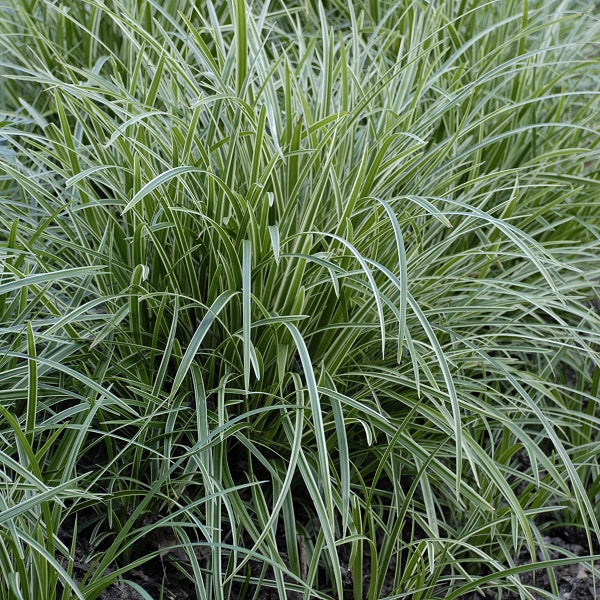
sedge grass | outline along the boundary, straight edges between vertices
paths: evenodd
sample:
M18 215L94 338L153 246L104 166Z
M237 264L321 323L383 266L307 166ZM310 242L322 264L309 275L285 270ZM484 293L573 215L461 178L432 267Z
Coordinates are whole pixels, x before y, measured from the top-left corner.
M97 598L114 583L129 586L149 598L175 593L131 581L133 570L170 561L186 574L197 598L257 597L271 588L278 597L331 598L458 598L488 589L533 596L517 575L529 568L514 559L525 547L542 568L585 559L568 556L551 562L541 536L566 522L580 527L592 554L599 535L599 316L592 308L599 282L598 135L598 13L592 1L266 3L108 0L1 0L0 39L0 220L1 226L0 327L0 595L9 598Z

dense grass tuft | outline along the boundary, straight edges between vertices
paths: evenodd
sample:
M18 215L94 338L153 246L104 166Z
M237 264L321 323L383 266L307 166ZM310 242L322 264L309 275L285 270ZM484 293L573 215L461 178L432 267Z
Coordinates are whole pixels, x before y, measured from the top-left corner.
M592 554L599 536L600 492L600 317L593 308L600 282L599 132L599 14L594 2L567 0L325 2L140 0L0 0L0 594L1 598L95 599L116 582L158 598L154 583L142 586L131 573L164 568L164 598L169 597L169 573L175 562L200 599L261 597L271 587L277 597L457 599L477 591L512 590L532 599L514 561L523 549L544 565L551 557L541 539L563 524L580 528Z

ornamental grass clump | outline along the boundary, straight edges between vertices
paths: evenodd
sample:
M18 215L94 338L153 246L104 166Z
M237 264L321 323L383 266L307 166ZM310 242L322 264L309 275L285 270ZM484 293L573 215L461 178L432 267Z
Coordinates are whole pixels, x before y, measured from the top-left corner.
M483 593L533 599L534 587L518 576L535 568L518 562L525 552L548 576L551 596L560 594L553 567L575 563L596 577L599 527L600 317L594 309L600 278L598 10L593 1L318 1L0 0L0 596L4 598L107 598L128 588L144 598L250 598L457 599ZM544 537L567 525L580 532L587 558L549 550Z

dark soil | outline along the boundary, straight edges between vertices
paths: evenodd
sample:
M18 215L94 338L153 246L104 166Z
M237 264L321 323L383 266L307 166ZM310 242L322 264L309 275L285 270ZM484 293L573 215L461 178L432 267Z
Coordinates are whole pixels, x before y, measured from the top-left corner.
M533 594L535 600L546 600L550 597L559 600L595 600L600 599L600 578L594 578L588 566L581 562L574 560L573 564L558 566L552 570L558 591L558 596L553 590L550 573L546 570L528 571L520 575L520 579L523 584L546 591L551 595ZM585 536L582 531L567 527L555 531L552 536L543 537L545 548L549 553L549 560L563 558L573 555L583 557L589 556L589 549ZM521 600L519 593L504 590L502 594L494 590L486 590L485 595L475 594L468 596L463 600ZM516 566L531 564L531 557L528 551L524 550L517 556ZM594 553L598 554L598 548L594 548ZM538 560L542 560L538 550Z
M556 567L553 572L558 590L558 596L553 591L550 575L547 570L528 571L520 575L520 579L525 585L545 590L549 595L534 594L535 600L546 600L550 597L559 600L600 600L600 578L594 579L588 567L582 562L574 561L573 564ZM185 557L175 552L168 552L163 556L153 560L126 574L126 579L136 583L154 598L159 598L162 587L164 600L195 600L196 596L193 584L175 565L185 565ZM553 532L552 536L544 537L544 543L550 559L562 558L569 555L585 557L590 553L583 533L567 526ZM100 600L141 600L142 596L127 584L114 584L100 595ZM503 590L501 595L497 589L487 589L484 595L474 593L464 597L463 600L519 600L519 593ZM77 545L73 575L76 581L82 581L90 567L83 561L87 550ZM253 597L256 590L236 584L231 588L230 600L242 600ZM265 587L258 595L257 600L281 600L276 590ZM262 566L257 561L251 561L246 572L253 577L261 577ZM525 565L531 563L531 557L525 549L517 558L516 565ZM348 587L348 598L352 598L352 587L351 574L347 571L344 582ZM287 600L295 600L300 596L290 593ZM391 590L392 579L384 588L384 592ZM269 569L264 575L269 578Z

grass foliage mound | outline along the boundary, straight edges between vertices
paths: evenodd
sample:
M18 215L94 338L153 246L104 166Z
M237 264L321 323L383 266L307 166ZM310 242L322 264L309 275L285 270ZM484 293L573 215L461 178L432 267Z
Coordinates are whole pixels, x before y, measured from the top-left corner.
M542 541L558 527L578 527L592 554L598 537L600 504L600 318L592 306L599 292L600 260L598 46L600 31L597 3L565 0L358 1L0 0L0 597L29 599L99 598L119 583L147 598L176 598L168 575L186 578L197 599L253 598L456 599L501 589L532 598L515 560L522 552L549 568L554 557ZM156 578L146 586L133 576L141 571Z

